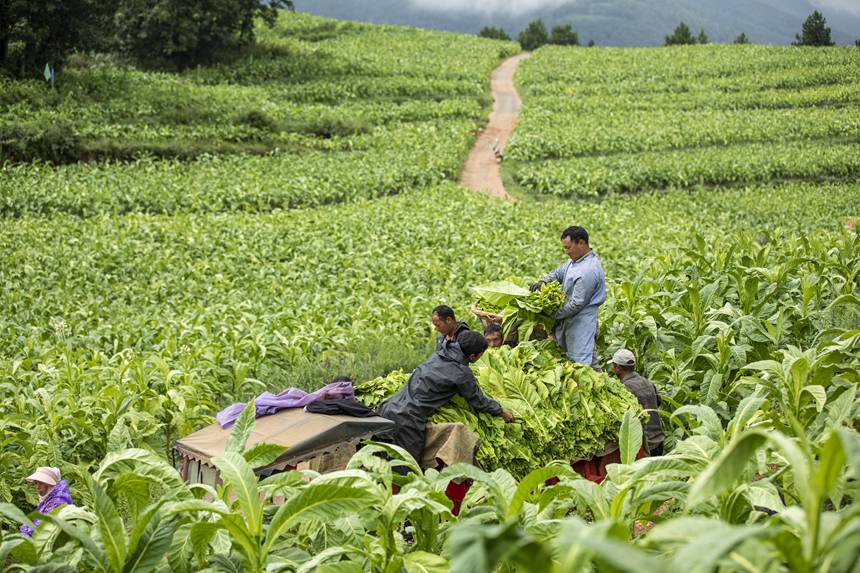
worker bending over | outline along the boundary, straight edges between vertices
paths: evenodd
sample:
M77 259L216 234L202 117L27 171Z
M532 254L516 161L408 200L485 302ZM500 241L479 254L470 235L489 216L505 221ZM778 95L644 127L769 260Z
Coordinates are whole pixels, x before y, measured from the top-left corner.
M589 235L583 227L571 226L561 233L561 246L570 259L530 286L532 291L539 290L544 283L560 282L566 296L566 304L553 316L558 321L553 334L558 344L571 361L591 366L596 370L600 369L596 349L596 342L598 322L598 309L605 301L605 275L600 260L589 245Z
M649 419L643 428L646 449L651 456L663 455L664 434L661 423L660 417L657 411L661 404L661 400L653 383L635 371L635 355L627 349L620 349L612 356L612 365L615 373L628 390L636 397L643 408L649 411Z
M416 368L405 385L379 407L379 415L396 423L392 442L403 448L419 462L421 459L425 443L425 426L429 417L440 408L449 402L455 394L460 394L476 411L502 416L507 423L513 420L512 414L483 393L469 367L469 363L477 361L488 346L482 335L474 331L466 330L460 334L457 342L447 341L425 361Z

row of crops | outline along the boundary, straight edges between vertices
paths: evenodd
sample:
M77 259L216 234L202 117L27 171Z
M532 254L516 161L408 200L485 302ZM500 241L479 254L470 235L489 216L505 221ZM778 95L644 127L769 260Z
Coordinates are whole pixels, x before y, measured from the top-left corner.
M550 48L538 51L518 72L517 83L527 103L507 153L519 163L511 167L514 180L528 191L565 197L583 197L642 190L790 179L852 178L857 170L856 151L860 138L860 86L856 50L838 49L816 51L770 46L721 46L704 49L602 50L598 53Z

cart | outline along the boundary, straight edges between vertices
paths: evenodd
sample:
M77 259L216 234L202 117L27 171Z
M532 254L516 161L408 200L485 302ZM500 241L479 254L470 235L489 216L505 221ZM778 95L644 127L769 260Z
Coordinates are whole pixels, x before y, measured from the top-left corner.
M360 442L376 435L386 435L394 430L394 422L378 416L358 417L309 413L300 408L282 410L274 414L258 418L247 442L248 447L261 443L268 443L287 447L286 452L271 464L256 469L255 473L260 476L267 476L283 471L303 467L322 472L343 468ZM231 428L223 429L216 422L177 441L174 448L176 466L185 482L207 484L214 487L220 482L219 472L210 460L225 451Z

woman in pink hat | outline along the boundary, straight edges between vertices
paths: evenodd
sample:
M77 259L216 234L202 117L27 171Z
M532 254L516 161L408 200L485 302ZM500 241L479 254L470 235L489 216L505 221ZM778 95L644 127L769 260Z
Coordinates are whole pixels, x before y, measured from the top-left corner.
M39 496L39 502L36 509L38 513L46 514L63 505L73 505L68 486L67 480L61 480L61 475L58 468L50 467L39 467L35 472L25 479L34 486ZM32 536L34 530L22 524L20 531L28 536ZM40 520L36 519L33 523L38 527Z

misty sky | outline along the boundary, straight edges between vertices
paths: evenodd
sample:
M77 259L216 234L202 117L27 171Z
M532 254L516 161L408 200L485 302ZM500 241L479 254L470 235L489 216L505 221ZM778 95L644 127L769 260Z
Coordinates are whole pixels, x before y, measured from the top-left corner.
M408 0L413 4L423 8L441 11L459 11L488 14L501 12L514 15L530 12L537 8L552 8L560 5L575 3L575 0ZM860 0L810 0L812 4L827 8L844 11L856 16L860 16Z
M860 16L860 0L811 0L813 4L826 8L830 8L844 11L856 16Z

